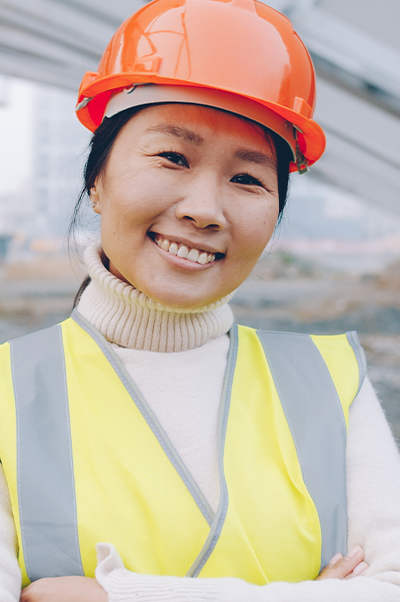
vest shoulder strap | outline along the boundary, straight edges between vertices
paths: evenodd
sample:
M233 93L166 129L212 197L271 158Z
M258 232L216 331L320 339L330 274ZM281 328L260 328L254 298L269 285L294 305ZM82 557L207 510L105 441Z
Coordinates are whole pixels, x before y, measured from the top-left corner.
M73 465L69 423L68 399L65 372L64 352L60 324L10 341L10 349L17 422L17 459L18 499L25 568L31 582L44 574L50 577L60 576L60 566L64 568L63 575L84 575L83 571L78 539ZM42 526L47 524L52 530L52 542L48 542L48 530ZM59 516L60 505L53 503L55 497L64 499ZM36 491L46 491L46 495L31 495Z
M317 509L320 520L322 535L321 568L325 565L338 550L345 554L347 545L346 460L345 456L347 434L345 413L359 390L365 377L366 369L365 356L355 333L330 337L314 337L305 334L263 331L258 330L257 335L262 345L294 442L303 474L304 481ZM347 373L341 376L350 387L340 398L331 373L335 367L335 360L341 364L349 350L356 357L352 366L348 367Z

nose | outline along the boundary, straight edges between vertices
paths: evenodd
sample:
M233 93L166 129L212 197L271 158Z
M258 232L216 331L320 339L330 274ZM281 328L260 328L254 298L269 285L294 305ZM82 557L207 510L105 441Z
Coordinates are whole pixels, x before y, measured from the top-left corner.
M177 205L175 210L175 214L178 219L190 221L199 229L213 229L220 230L225 228L227 224L223 203L222 192L216 183L205 182L201 183L199 182L192 186L188 193Z

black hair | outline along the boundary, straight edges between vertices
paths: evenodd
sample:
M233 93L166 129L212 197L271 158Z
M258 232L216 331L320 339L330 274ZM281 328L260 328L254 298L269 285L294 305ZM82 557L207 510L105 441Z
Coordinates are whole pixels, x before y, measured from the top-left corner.
M69 248L75 241L75 233L80 221L83 203L86 197L90 197L90 191L98 177L104 174L109 156L118 134L138 110L134 107L123 111L109 118L105 118L93 135L89 145L89 154L84 169L84 182L72 214L68 230ZM287 199L289 179L289 166L293 158L292 152L287 142L269 129L264 127L266 137L272 141L276 155L279 203L278 224L281 220ZM79 289L74 301L75 308L83 292L90 282L90 277L86 276Z

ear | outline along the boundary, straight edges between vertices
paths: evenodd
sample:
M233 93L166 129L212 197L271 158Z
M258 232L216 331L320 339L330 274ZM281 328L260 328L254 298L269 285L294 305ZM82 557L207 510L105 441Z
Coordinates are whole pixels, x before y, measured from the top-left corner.
M101 214L101 194L100 192L101 186L98 180L98 178L96 178L94 186L90 189L90 201L93 211L97 213L97 214Z

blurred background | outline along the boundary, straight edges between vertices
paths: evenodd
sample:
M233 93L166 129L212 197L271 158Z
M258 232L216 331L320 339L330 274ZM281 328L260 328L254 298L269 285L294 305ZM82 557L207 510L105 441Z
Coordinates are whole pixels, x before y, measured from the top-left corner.
M318 76L318 98L315 118L327 133L327 151L307 176L293 176L287 214L253 273L235 295L232 305L238 322L267 329L290 330L314 333L338 333L357 329L369 362L370 376L377 389L398 441L400 437L400 35L400 1L394 0L277 0L266 3L287 15L311 52ZM74 295L85 273L78 259L67 255L66 234L70 215L79 191L89 135L73 114L79 85L84 71L96 69L101 53L118 25L144 3L140 0L0 0L0 342L54 323L69 316ZM97 224L89 211L77 234L78 246L84 247L96 234Z

